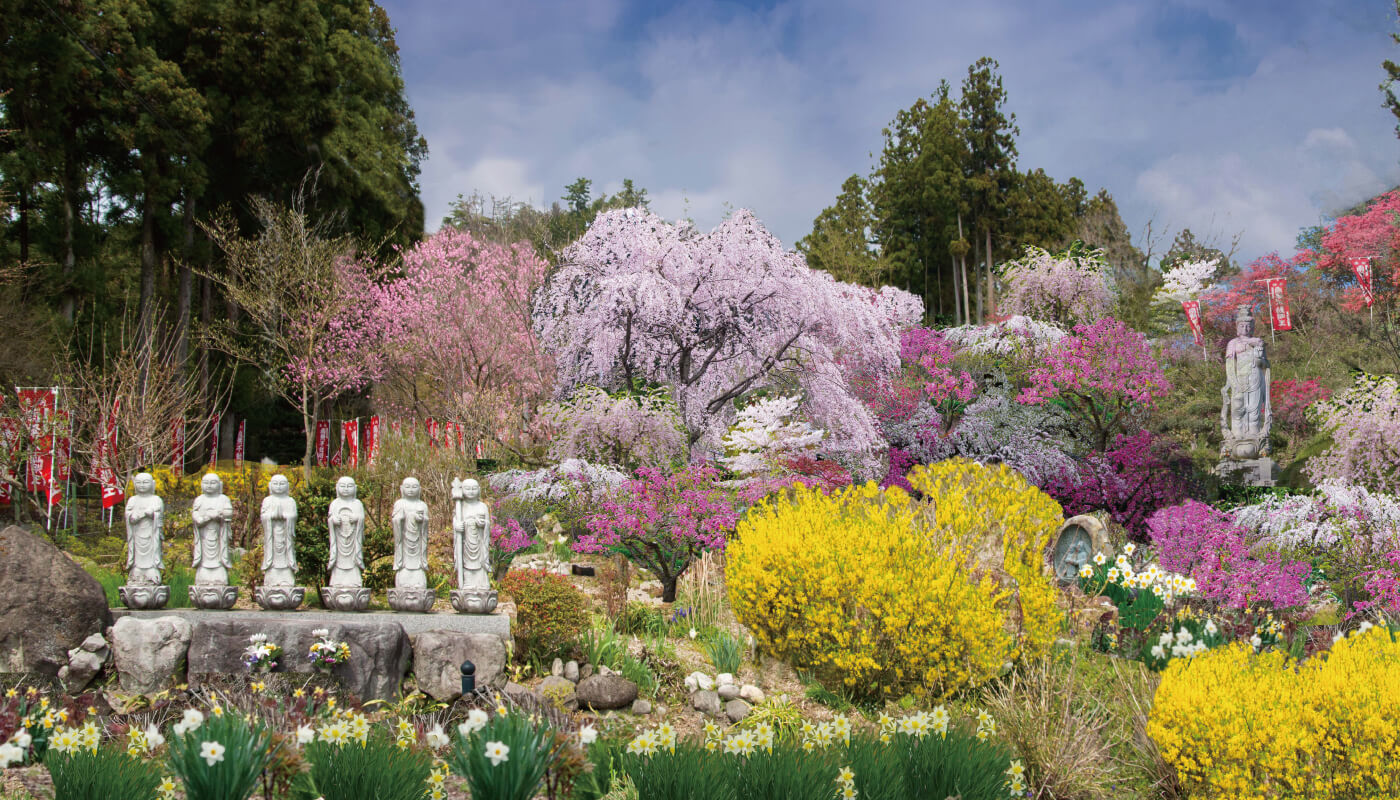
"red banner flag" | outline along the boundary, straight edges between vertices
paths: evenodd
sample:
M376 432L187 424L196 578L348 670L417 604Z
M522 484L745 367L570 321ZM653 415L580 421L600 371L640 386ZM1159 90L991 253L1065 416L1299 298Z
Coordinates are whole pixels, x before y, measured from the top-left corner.
M184 473L185 451L185 421L181 419L174 422L172 426L172 435L171 470L178 477Z
M366 440L368 462L372 463L375 461L381 442L381 418L377 415L370 417Z
M1271 278L1266 281L1266 287L1268 294L1272 326L1275 331L1284 331L1292 329L1288 303L1285 291L1286 285L1286 278Z
M316 425L315 454L317 465L324 466L330 463L330 420L319 420Z
M55 410L53 415L52 432L50 436L50 451L44 455L44 478L47 485L47 501L50 506L62 503L64 496L65 484L71 477L71 438L67 435L70 427L70 418L67 410ZM55 405L57 396L54 392Z
M1204 340L1199 301L1192 300L1183 302L1182 306L1197 346L1204 346Z
M22 420L32 442L27 465L25 490L33 492L45 491L47 487L45 479L52 467L51 448L53 443L51 434L46 430L48 421L55 408L57 394L50 389L24 389L16 392Z
M1373 278L1371 266L1371 259L1367 257L1356 257L1349 260L1365 298L1366 305L1370 307L1374 305Z
M215 469L219 451L220 421L220 415L216 413L212 416L211 423L211 431L209 461L209 467L211 471Z
M426 422L428 438L429 447L436 446L438 437L438 422L432 418L428 418Z
M21 422L18 418L10 417L2 417L0 421L0 470L6 480L0 480L0 505L12 503L12 491L9 481L13 476L11 469L16 455L18 454L22 438Z
M357 468L359 464L359 427L358 418L343 422L343 435L347 466L352 469Z
M457 449L459 440L457 423L452 422L447 422L444 427L442 444L445 448L452 449Z
M234 443L234 450L233 454L235 470L241 470L244 464L245 450L246 420L243 420L238 423Z

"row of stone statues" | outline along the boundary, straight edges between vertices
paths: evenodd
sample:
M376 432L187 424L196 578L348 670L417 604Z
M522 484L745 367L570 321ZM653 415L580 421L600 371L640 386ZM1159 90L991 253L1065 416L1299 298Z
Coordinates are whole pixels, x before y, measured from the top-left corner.
M231 526L234 515L233 503L223 494L222 480L211 472L201 480L201 493L192 503L194 585L190 587L190 603L198 608L227 609L236 603L238 588L229 584ZM455 589L451 593L452 606L463 613L491 613L498 603L490 584L490 513L475 479L452 480ZM155 478L143 472L133 479L134 493L125 506L128 584L118 589L122 600L130 608L161 608L169 601L169 587L161 582L163 559L164 501L155 494ZM272 476L259 514L263 533L262 584L254 589L254 600L266 610L292 610L303 602L307 588L296 585L295 529L299 511L285 475ZM353 479L347 476L336 481L336 496L328 508L329 550L329 582L320 592L327 608L346 611L365 611L372 594L362 583L365 510ZM389 606L397 611L429 612L436 598L427 581L429 521L429 506L422 498L419 480L406 477L391 513L394 547L395 586L387 591Z

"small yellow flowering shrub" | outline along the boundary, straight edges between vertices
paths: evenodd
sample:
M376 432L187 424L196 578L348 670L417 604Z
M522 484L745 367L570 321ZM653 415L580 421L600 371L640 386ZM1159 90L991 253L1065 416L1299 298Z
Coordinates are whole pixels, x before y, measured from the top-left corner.
M1172 660L1157 691L1147 730L1191 797L1260 800L1267 798L1400 798L1400 750L1400 643L1383 626L1340 640L1329 652L1297 665L1276 650L1258 654L1242 642L1189 659Z
M1040 573L1040 552L1062 516L1060 507L1005 466L988 467L961 461L913 471L909 480L930 499L916 500L901 489L864 484L827 495L800 486L789 496L775 496L752 508L740 523L725 572L735 613L766 649L829 685L843 685L854 694L896 696L910 693L943 697L996 676L1004 662L1025 650L1045 650L1059 625L1051 582ZM996 542L996 563L982 562L986 541ZM990 504L990 510L964 508L972 504Z

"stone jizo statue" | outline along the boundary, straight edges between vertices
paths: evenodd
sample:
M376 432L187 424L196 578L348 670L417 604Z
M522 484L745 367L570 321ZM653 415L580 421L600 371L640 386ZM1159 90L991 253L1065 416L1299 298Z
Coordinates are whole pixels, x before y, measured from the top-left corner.
M230 556L231 523L234 513L230 499L224 495L222 482L218 475L209 472L201 481L202 494L194 499L191 511L194 533L193 565L196 570L195 583L206 585L228 585L228 569L232 566Z
M330 503L328 511L330 586L360 587L362 583L361 571L363 567L363 543L365 520L365 510L362 502L357 497L357 487L352 477L343 476L336 483L336 498Z
M234 514L232 502L223 493L223 483L216 473L207 473L201 481L202 494L194 499L191 510L194 533L193 564L196 571L194 584L189 589L191 604L197 608L214 609L231 609L237 598L238 587L228 585L228 570L232 565L230 555L231 525Z
M169 586L162 584L164 504L161 498L155 495L155 480L151 474L142 472L132 478L134 493L127 501L124 508L127 554L125 565L128 572L128 583L118 588L119 597L129 609L156 609L164 607L169 598Z
M386 592L389 606L399 612L426 612L431 610L436 600L436 593L427 585L429 506L421 499L421 487L417 478L409 477L401 483L401 498L395 502L391 514L391 524L394 534L395 548L394 567L396 571L395 586Z
M416 478L409 477L403 480L401 487L401 498L395 502L391 514L391 523L394 534L395 548L394 567L396 571L395 586L402 589L422 589L427 587L427 554L429 507L421 498L421 486Z
M124 515L126 524L128 585L159 585L161 581L161 571L164 567L163 556L163 539L164 505L163 500L155 494L155 480L151 474L143 472L136 475L133 482L135 493L125 504Z
M475 479L454 480L452 486L453 510L454 560L458 589L451 592L451 600L456 610L471 613L490 613L497 604L496 592L491 589L490 541L491 531L491 519L489 509L481 499L481 487Z
M344 475L336 483L336 497L328 507L329 559L330 572L329 585L321 589L322 600L329 609L345 611L363 611L369 606L371 591L362 586L363 548L366 515L363 503L357 497L357 487L353 478Z
M264 573L263 584L267 586L294 586L297 567L295 551L295 530L298 514L297 503L290 495L290 483L284 475L274 475L269 481L269 495L263 501L260 515L263 529L263 558L261 567Z

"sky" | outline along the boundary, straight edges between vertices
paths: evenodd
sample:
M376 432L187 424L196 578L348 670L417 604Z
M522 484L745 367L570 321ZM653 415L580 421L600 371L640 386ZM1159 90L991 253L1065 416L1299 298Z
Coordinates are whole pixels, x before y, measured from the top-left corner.
M968 2L853 0L686 2L636 0L381 0L397 30L407 95L430 149L419 178L430 231L436 229L456 195L476 192L549 206L576 177L589 177L597 191L615 192L626 177L648 190L652 209L667 219L689 218L709 230L734 208L749 208L788 246L810 231L813 218L833 201L849 174L869 175L882 149L882 130L900 110L933 93L944 78L957 90L970 64L985 55L996 59L1020 130L1018 166L1111 192L1137 244L1162 254L1181 227L1221 246L1238 237L1237 260L1293 249L1298 230L1400 183L1400 141L1379 89L1384 58L1400 59L1395 4L1389 0L1041 0Z

